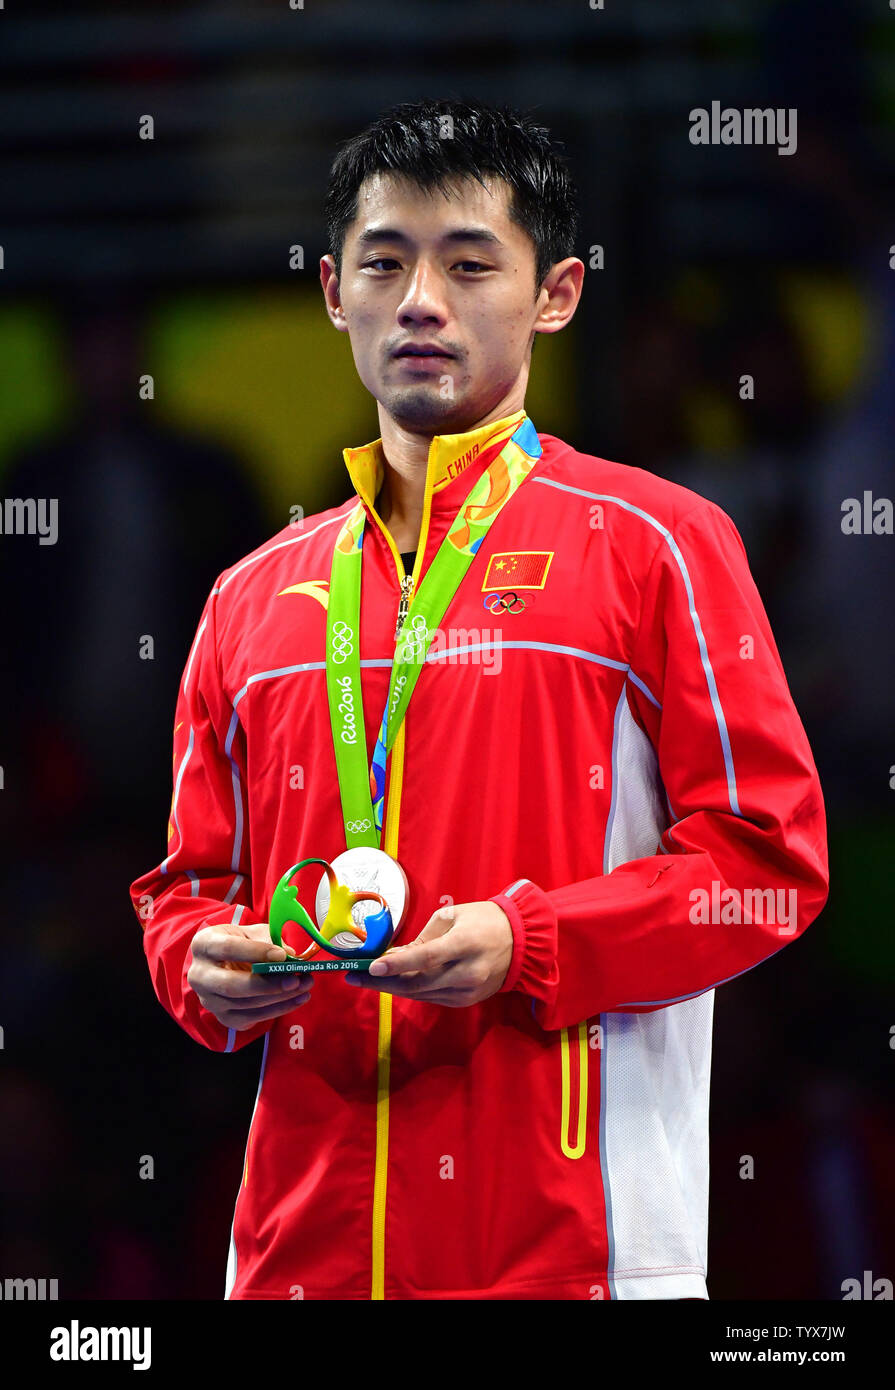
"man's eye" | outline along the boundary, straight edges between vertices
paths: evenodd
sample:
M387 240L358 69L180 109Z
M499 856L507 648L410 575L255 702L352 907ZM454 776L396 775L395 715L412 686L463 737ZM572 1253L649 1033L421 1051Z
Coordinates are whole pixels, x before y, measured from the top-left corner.
M375 269L380 267L393 268L399 264L394 258L380 257L365 263L364 268L371 268ZM481 272L487 271L489 267L481 263L469 261L463 261L455 264L466 271Z

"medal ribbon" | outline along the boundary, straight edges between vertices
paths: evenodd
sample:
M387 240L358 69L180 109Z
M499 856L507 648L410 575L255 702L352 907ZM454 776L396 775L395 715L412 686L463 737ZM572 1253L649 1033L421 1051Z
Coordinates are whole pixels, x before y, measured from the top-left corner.
M381 845L386 762L402 722L434 634L491 525L533 467L542 452L536 429L527 414L499 453L472 486L413 598L397 640L386 702L370 769L367 765L359 648L361 571L366 512L360 499L340 530L334 547L327 612L326 673L328 699L347 847Z

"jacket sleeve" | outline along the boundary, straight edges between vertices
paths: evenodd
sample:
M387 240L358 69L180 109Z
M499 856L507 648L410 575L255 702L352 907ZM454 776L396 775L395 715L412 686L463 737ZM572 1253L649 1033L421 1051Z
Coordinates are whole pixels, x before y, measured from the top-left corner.
M655 852L613 864L606 848L603 875L545 889L523 877L493 897L511 921L514 953L501 992L520 991L532 997L534 1016L547 1030L567 1026L605 1011L648 1012L696 996L747 971L800 935L821 910L829 893L825 814L818 774L739 535L729 516L705 499L660 539L642 588L641 614L621 701L648 742L656 769L656 805L664 804Z
M226 1028L201 1003L185 979L191 962L190 940L201 927L223 923L254 924L267 919L254 914L249 861L244 738L234 710L226 696L219 671L215 625L218 583L207 600L181 680L174 723L173 787L166 858L131 885L130 897L143 929L143 943L155 991L163 1007L192 1038L212 1050L230 1052L246 1046L270 1027L269 1019L241 1032Z

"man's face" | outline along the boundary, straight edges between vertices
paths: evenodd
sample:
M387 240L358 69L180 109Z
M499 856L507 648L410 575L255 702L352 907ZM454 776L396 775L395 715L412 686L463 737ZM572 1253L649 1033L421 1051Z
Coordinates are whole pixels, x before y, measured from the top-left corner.
M341 282L327 296L330 311L340 302L353 353L359 378L388 414L402 427L419 432L460 432L489 414L520 381L523 395L527 379L533 327L549 295L535 296L535 251L529 236L507 215L510 188L502 179L487 180L487 189L471 178L450 185L448 198L439 188L429 193L391 174L377 174L359 188L357 217L348 229L343 249ZM398 355L421 346L433 346L445 356Z

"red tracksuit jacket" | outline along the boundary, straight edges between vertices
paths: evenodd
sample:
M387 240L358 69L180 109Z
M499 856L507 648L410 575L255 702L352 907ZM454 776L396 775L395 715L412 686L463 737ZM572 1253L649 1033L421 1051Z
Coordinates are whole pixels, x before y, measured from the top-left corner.
M226 1053L264 1037L260 1076L233 1221L224 1297L239 1299L637 1299L707 1297L708 1118L713 990L783 948L818 915L828 891L825 815L817 772L737 530L716 504L647 472L577 452L558 438L540 433L541 457L492 525L443 618L389 760L382 846L404 865L411 894L399 941L410 942L442 903L494 899L508 915L514 935L513 961L501 991L478 1005L455 1009L347 987L341 974L316 975L310 1002L271 1023L238 1032L220 1025L186 985L192 935L207 923L265 923L271 893L283 872L302 857L333 858L346 848L324 677L326 604L335 536L360 494L369 520L363 554L360 647L368 761L387 694L403 565L374 508L382 470L380 441L343 452L354 490L345 504L288 527L218 577L206 604L176 700L174 782L167 858L131 885L156 995L171 1015L199 1044ZM415 579L419 584L471 486L525 412L470 432L432 439Z

